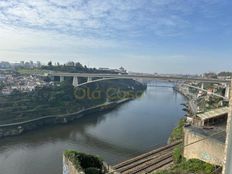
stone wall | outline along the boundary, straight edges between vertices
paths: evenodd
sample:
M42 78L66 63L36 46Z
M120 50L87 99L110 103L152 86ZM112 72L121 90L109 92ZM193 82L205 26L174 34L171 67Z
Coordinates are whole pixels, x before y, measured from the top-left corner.
M70 159L69 155L67 155L67 152L64 152L63 157L63 174L85 174L84 170L81 166L81 161L80 163L79 159L74 157L75 159L76 160L78 160L79 167L75 166L72 161L74 161L72 160L74 159ZM101 169L102 169L100 173L109 174L109 173L112 174L120 174L111 167L113 166L108 165L105 161L101 161L102 164ZM89 161L87 162L86 160L85 164L89 163L88 165L93 162L93 159L88 159ZM74 153L79 153L75 151L70 152L73 154ZM87 155L93 157L95 156L89 155ZM71 158L74 158L72 156ZM86 155L85 153L84 155ZM83 153L82 154L83 156ZM83 157L82 158L83 160Z
M224 142L221 141L216 138L210 137L195 131L190 128L184 128L184 145L186 146L184 149L184 157L188 159L198 159L214 165L222 166L223 162L224 154L224 146L225 146ZM196 142L198 143L193 143Z
M81 174L81 172L77 170L71 161L63 155L63 174Z

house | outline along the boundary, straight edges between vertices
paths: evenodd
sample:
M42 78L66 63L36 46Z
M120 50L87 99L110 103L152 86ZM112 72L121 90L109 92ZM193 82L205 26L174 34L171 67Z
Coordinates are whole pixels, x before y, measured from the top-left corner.
M214 89L212 88L208 88L207 90L207 94L210 95L214 93Z
M8 87L9 88L3 88L1 92L2 92L3 95L9 95L14 91L12 89Z

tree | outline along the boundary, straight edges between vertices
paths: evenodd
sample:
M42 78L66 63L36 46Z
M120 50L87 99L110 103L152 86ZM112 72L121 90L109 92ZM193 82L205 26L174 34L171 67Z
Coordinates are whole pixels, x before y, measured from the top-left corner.
M48 63L48 66L52 66L52 62L50 60Z
M2 90L5 86L3 82L0 82L0 90Z
M74 65L78 68L83 68L82 64L79 62L78 62Z

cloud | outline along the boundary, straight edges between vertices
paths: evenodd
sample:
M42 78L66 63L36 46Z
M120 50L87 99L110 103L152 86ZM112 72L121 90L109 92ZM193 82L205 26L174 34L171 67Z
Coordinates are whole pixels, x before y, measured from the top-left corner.
M201 0L197 1L181 0L131 0L81 0L45 0L37 1L19 0L13 1L5 0L0 2L0 23L10 26L16 26L28 28L32 28L36 30L50 30L63 33L81 36L89 36L112 37L123 35L132 36L136 32L135 36L144 35L143 29L155 35L169 35L181 33L187 28L191 27L190 22L185 17L194 13L196 9L200 10L199 13L204 12L205 14L208 6L213 6L218 4L219 0Z
M175 55L172 60L179 59L187 60L193 52L197 52L201 49L213 52L216 48L221 47L221 52L225 52L227 43L231 43L231 31L232 29L230 8L232 4L230 0L30 0L0 0L0 56L3 57L41 57L46 61L51 57L59 57L62 61L61 57L75 57L76 55L83 58L83 62L89 62L93 61L96 65L116 65L125 61L130 65L132 70L141 66L146 70L146 66L153 66L151 62L163 65L170 60L158 61L159 57L168 57L167 52L171 55ZM216 39L220 37L228 41L221 44ZM145 60L143 65L141 65L141 60ZM185 57L179 56L183 54ZM149 68L153 71L153 67Z

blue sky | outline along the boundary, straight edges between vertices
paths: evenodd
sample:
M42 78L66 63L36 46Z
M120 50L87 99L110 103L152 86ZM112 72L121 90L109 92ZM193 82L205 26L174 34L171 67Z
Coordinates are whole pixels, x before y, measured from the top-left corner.
M232 47L232 1L228 0L40 0L36 1L20 0L0 0L0 61L6 60L16 62L22 60L39 60L47 63L50 59L54 62L79 61L92 67L106 67L117 68L122 66L131 71L143 72L176 73L198 73L210 71L215 71L232 70L232 63L231 59Z

